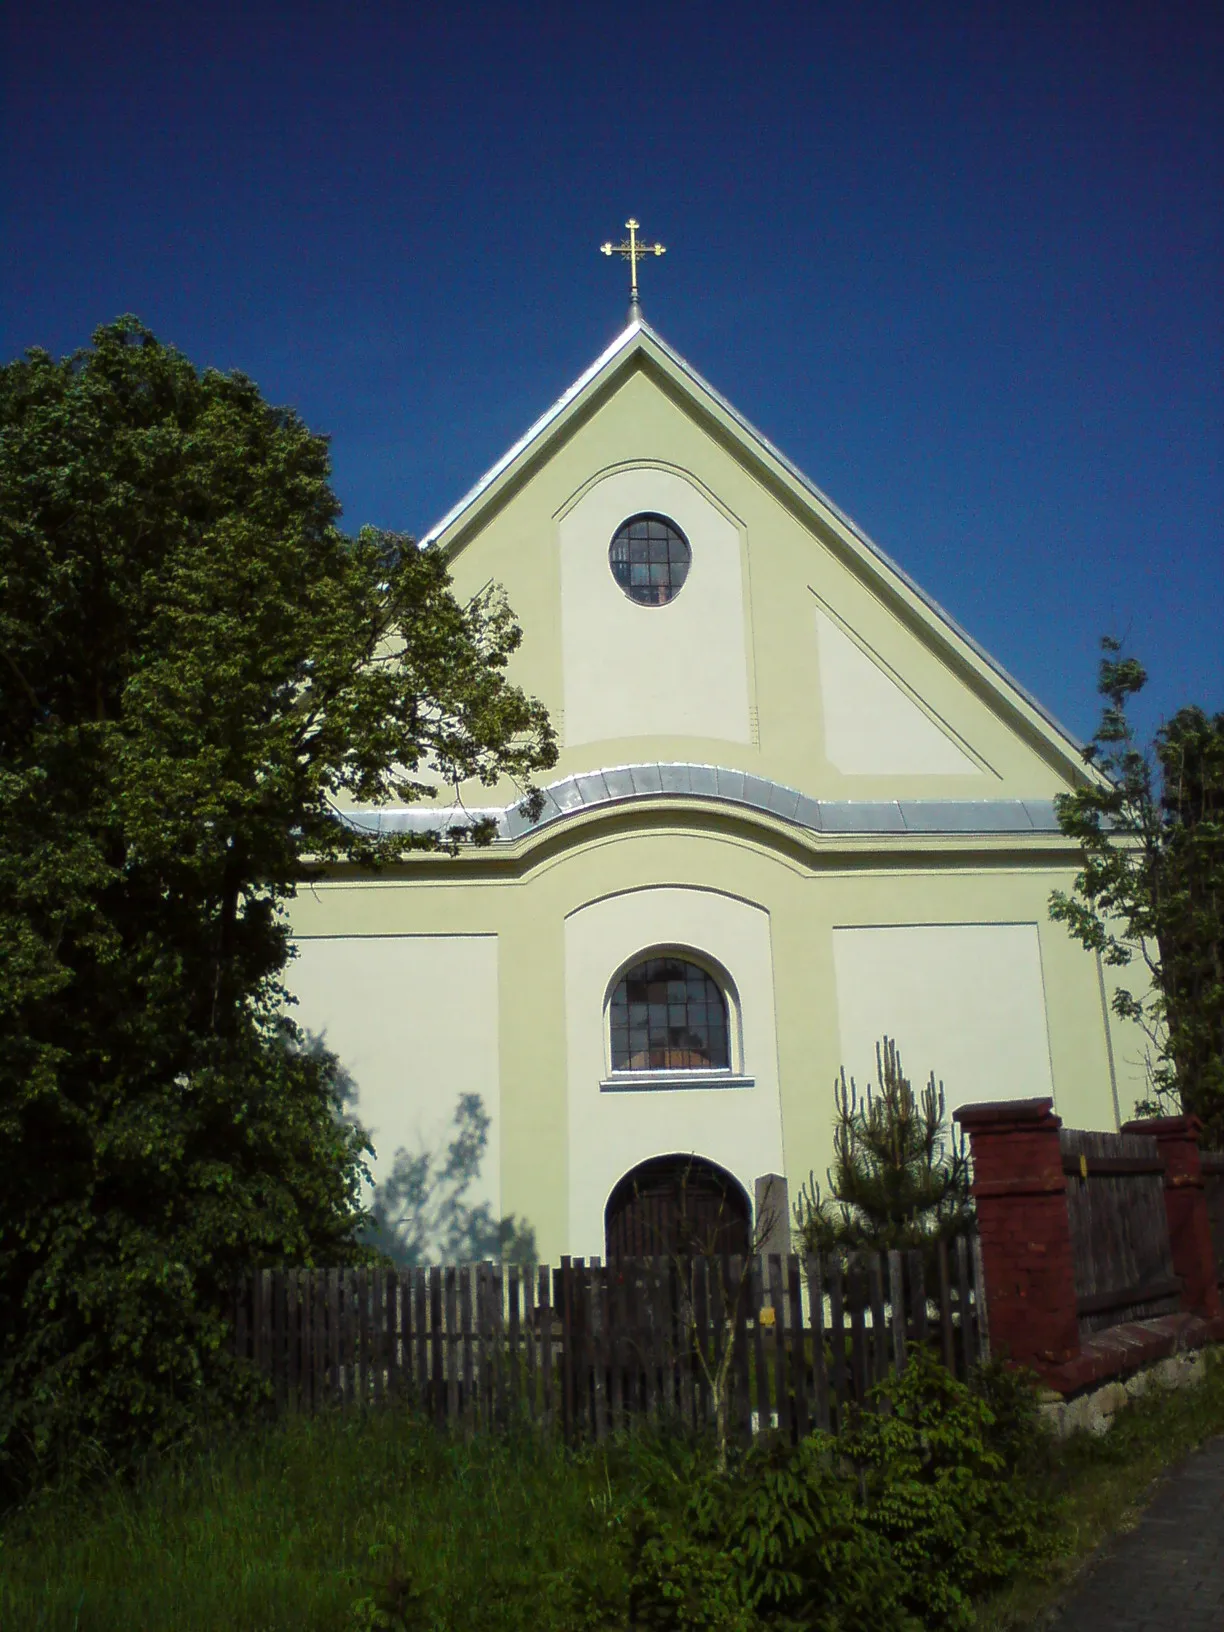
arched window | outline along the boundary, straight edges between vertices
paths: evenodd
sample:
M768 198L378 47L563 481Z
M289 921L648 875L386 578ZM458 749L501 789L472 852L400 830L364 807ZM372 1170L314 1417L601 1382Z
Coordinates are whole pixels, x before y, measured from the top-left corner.
M674 954L661 954L647 958L623 972L612 993L609 1010L612 1072L676 1070L728 1070L731 1064L730 1031L727 1001L719 984L707 970Z

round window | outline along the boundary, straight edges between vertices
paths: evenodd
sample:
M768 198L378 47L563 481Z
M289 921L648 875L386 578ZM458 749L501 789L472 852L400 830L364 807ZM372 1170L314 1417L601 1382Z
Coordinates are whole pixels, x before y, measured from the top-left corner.
M691 550L687 540L674 523L657 514L640 514L624 522L614 536L609 549L609 558L612 575L628 597L640 604L654 606L666 604L677 594L685 582L691 562Z

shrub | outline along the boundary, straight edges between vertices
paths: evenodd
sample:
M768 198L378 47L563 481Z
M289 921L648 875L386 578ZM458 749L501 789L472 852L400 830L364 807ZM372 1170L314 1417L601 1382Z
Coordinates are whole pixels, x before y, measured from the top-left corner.
M888 1545L894 1569L903 1582L902 1601L924 1627L967 1627L973 1623L972 1598L1048 1557L1050 1542L1046 1513L1030 1476L1037 1471L1042 1441L1036 1422L1036 1402L1028 1381L997 1366L987 1369L970 1388L960 1383L924 1349L915 1350L903 1374L880 1385L876 1392L889 1408L881 1413L860 1415L841 1445L862 1479L861 1523Z
M880 1385L881 1414L862 1413L840 1439L814 1433L794 1448L773 1443L751 1448L724 1477L690 1449L660 1459L638 1502L631 1527L631 1624L652 1629L710 1628L725 1632L809 1628L816 1632L903 1632L972 1625L972 1596L1045 1559L1050 1550L1048 1519L1028 1474L1037 1471L1041 1442L1028 1381L989 1367L970 1387L960 1383L925 1351L917 1349L903 1375Z

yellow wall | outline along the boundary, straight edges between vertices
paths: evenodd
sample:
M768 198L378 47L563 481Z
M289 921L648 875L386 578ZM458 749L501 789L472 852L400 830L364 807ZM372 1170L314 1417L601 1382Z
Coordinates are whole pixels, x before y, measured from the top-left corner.
M699 1155L732 1173L751 1197L757 1176L782 1171L783 1155L770 914L724 889L649 884L605 894L573 911L565 920L569 1250L585 1256L604 1252L604 1205L615 1184L638 1163L659 1155ZM612 1088L605 1007L610 987L623 969L661 949L676 950L712 967L726 989L732 1033L732 1066L718 1086L696 1087L693 1072L675 1073L684 1086Z
M599 1251L597 1220L613 1176L668 1143L723 1161L747 1184L780 1153L793 1189L831 1161L832 1083L843 1062L863 1083L872 1070L871 1030L894 1031L912 1077L943 1076L952 1102L1049 1091L1072 1126L1114 1127L1115 1095L1097 964L1046 916L1050 889L1071 886L1076 854L1057 835L823 835L690 796L587 811L484 853L415 859L374 880L338 874L298 899L291 918L298 938L333 937L313 1025L361 1005L362 937L496 937L498 1128L501 1206L534 1224L543 1254ZM462 597L501 582L525 633L512 676L547 705L561 734L556 780L584 770L655 761L707 763L747 771L823 800L1046 800L1082 778L1074 749L892 570L648 336L640 332L564 409L540 444L527 446L440 535ZM774 1032L745 1031L752 1087L601 1098L602 992L633 942L689 944L700 933ZM612 582L606 550L617 525L636 511L672 512L692 536L692 579L668 608L635 607ZM408 1055L454 998L431 977L387 998L378 1047ZM512 804L518 789L464 789L468 805ZM1117 1094L1127 1115L1133 1073L1115 1048ZM468 1086L461 1069L444 1086L452 1098ZM479 981L463 996L477 1025ZM687 684L701 693L691 709L678 694Z
M561 570L562 723L566 742L572 746L628 738L655 738L678 732L745 745L751 740L742 549L739 529L689 480L669 471L642 468L616 472L587 488L556 524ZM629 598L611 575L608 554L611 537L626 519L643 512L661 513L674 522L688 539L693 557L681 592L665 605L645 606Z
M341 1059L356 1088L355 1114L376 1147L369 1164L376 1184L386 1181L398 1150L443 1149L452 1134L451 1121L459 1092L478 1093L492 1122L486 1160L471 1197L500 1209L500 1097L498 1011L499 965L497 936L490 934L381 935L368 932L357 937L320 935L300 939L286 979L297 1000L295 1018Z
M933 844L922 854L882 856L876 846L791 841L779 825L710 812L708 822L684 821L661 804L651 812L578 818L565 832L514 845L514 862L422 860L399 878L336 880L318 885L295 904L292 923L298 937L492 933L498 937L501 1195L503 1209L528 1216L546 1255L571 1250L570 1172L573 1144L599 1134L570 1127L571 1104L596 1085L570 1079L572 1017L567 1016L565 921L589 904L641 889L712 889L755 906L767 917L772 996L777 1030L777 1085L785 1168L794 1189L812 1168L821 1177L831 1158L832 1082L847 1053L841 1037L834 932L846 925L1029 924L1039 947L1044 1015L1056 1108L1071 1125L1104 1128L1116 1125L1097 964L1045 917L1049 890L1070 882L1068 860L1051 846L1047 859L1024 857L1004 840ZM1006 1060L990 1069L997 1042L988 1010L967 1015L960 1002L951 1004L960 1033L948 1059L915 1057L897 1027L902 1053L916 1078L933 1068L945 1077L953 1100L998 1098L1017 1082ZM414 993L406 990L387 1025L409 1040L414 1021ZM949 1080L953 1058L982 1060L981 1080ZM693 1151L705 1154L701 1107L695 1098L687 1115ZM587 1024L602 1036L603 1014L589 996ZM333 1003L347 1002L344 978L334 963ZM712 948L738 980L735 949ZM607 955L609 979L624 948L610 938ZM644 1125L642 1156L654 1153Z

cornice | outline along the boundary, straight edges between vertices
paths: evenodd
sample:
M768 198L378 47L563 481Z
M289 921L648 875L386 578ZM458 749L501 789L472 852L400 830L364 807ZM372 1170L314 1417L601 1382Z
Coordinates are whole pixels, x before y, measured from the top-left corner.
M705 764L652 762L611 767L571 775L543 789L543 810L532 820L520 803L504 807L422 806L344 811L340 819L361 831L374 834L454 832L491 820L497 825L493 847L514 842L588 812L657 801L711 803L759 813L794 828L822 835L907 835L911 836L970 835L1056 836L1061 833L1051 799L1032 799L844 801L815 799L794 788L739 770Z

